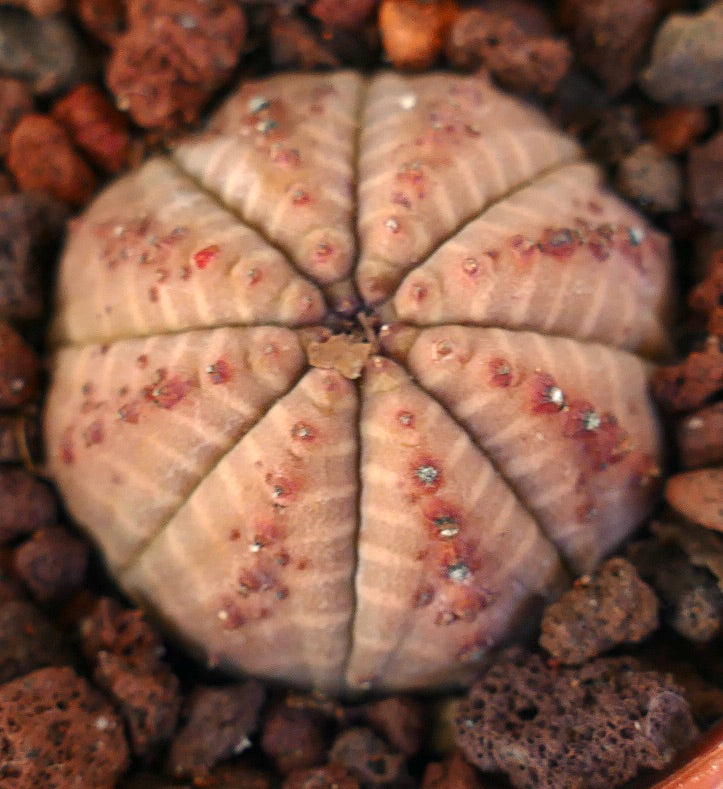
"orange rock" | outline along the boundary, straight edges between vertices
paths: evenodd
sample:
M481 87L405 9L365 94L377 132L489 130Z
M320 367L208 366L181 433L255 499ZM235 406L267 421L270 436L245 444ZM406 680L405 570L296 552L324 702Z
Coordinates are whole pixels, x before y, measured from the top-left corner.
M666 153L678 154L683 152L708 129L708 117L705 109L701 107L685 106L674 106L665 109L662 113L649 118L644 123L645 131L649 134L655 144Z
M665 496L668 503L687 518L706 527L723 532L723 467L704 469L677 474L668 479L665 490Z
M85 152L93 163L109 173L115 173L122 169L128 158L130 141L125 116L116 109L111 102L99 88L90 84L83 84L78 86L55 104L52 111L54 118L62 124L72 137L75 144Z
M387 56L398 69L423 69L429 67L436 59L444 46L449 29L457 13L457 6L454 0L437 0L433 2L423 2L423 0L383 0L380 6L378 21L384 49Z
M28 114L23 117L14 129L10 137L7 165L22 191L41 191L73 206L80 206L88 200L95 189L96 179L90 168L74 148L66 132L53 118L39 114Z

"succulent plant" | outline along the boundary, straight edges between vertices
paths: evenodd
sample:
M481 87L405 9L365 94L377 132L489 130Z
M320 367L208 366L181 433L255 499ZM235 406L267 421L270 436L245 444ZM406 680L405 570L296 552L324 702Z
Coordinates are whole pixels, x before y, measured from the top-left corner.
M211 119L206 129L108 187L72 226L58 280L52 382L46 413L47 462L74 518L97 542L120 585L210 665L335 692L448 686L468 679L492 649L534 630L540 606L564 589L573 575L593 569L643 518L654 501L661 449L657 422L646 391L651 358L665 353L671 266L666 239L603 186L600 172L539 111L494 89L483 77L384 74L368 79L345 73L279 76L244 84Z

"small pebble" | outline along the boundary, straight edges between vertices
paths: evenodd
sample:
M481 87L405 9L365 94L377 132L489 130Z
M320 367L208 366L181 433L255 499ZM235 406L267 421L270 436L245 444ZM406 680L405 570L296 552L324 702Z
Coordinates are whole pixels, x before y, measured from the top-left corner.
M617 173L616 186L624 195L638 203L642 207L652 212L672 212L680 207L682 199L682 173L676 160L666 155L652 143L642 143L621 161Z
M695 411L681 419L677 424L676 432L677 444L682 466L686 469L695 469L703 466L723 463L723 402L718 402Z
M387 744L370 729L363 727L351 727L340 733L335 739L329 752L329 763L342 765L365 786L380 786L401 787L412 786L406 770L406 760L403 754L392 751Z
M39 529L33 536L18 547L15 553L15 569L19 577L25 584L35 599L43 603L49 603L67 599L80 588L83 582L88 560L89 547L85 541L75 537L64 527L50 526Z
M672 507L691 521L723 533L723 467L694 470L676 474L668 478L665 488L665 498Z
M449 30L457 13L457 7L454 0L434 0L430 2L421 2L417 0L382 0L379 10L378 21L382 43L386 56L396 68L410 70L421 70L429 67L436 61L442 50Z
M269 711L264 722L261 737L261 747L265 754L272 759L281 773L286 774L294 770L316 767L324 763L328 744L327 737L327 722L324 716L312 709L293 708L282 704Z
M717 0L698 13L671 14L658 29L652 47L649 65L642 74L641 83L644 90L656 101L673 104L689 104L712 105L723 101L723 1Z
M10 409L17 408L36 399L39 393L39 361L36 353L10 325L0 320L0 409Z

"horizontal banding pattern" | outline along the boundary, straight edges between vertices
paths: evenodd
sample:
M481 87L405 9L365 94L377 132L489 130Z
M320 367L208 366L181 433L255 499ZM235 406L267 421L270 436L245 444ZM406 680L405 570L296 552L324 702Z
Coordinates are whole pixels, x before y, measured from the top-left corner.
M126 590L157 612L177 635L211 663L332 690L437 686L465 680L492 647L526 630L542 598L554 596L566 581L563 566L586 571L639 521L649 504L659 450L656 427L645 393L646 363L623 350L664 353L669 266L665 241L600 185L597 170L577 160L578 148L534 110L496 91L481 78L383 75L366 84L354 73L274 77L233 95L206 131L110 187L75 225L62 266L53 336L61 344L46 416L50 465L74 515L97 539ZM361 296L392 324L380 337L385 356L371 356L356 383L334 371L308 370L300 327L317 325L338 294L353 294L352 275Z

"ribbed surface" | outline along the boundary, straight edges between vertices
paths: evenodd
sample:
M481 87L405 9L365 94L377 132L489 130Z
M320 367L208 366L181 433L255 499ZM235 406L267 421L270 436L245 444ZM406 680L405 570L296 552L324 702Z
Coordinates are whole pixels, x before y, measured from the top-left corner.
M147 604L190 648L209 663L330 691L441 686L468 679L491 649L530 630L540 606L568 582L566 570L588 571L638 523L651 505L660 452L656 422L646 394L647 363L637 356L665 353L670 266L666 240L601 186L598 170L578 160L579 148L535 110L502 94L480 77L382 75L369 81L348 72L328 75L283 75L243 86L222 108L207 130L113 184L75 221L61 268L53 335L58 345L46 418L48 464L76 520L98 541L127 593ZM341 297L375 307L388 326L380 333L384 355L371 355L359 380L348 381L337 370L310 369L302 345Z

